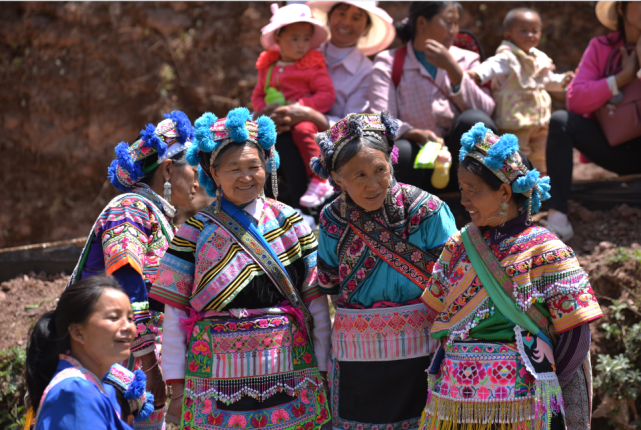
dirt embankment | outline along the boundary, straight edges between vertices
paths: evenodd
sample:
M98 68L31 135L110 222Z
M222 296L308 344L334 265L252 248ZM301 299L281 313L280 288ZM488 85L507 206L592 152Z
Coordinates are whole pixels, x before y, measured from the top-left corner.
M255 61L260 52L260 28L270 20L269 3L227 2L9 2L3 4L0 16L0 113L0 211L0 248L85 236L99 211L115 191L105 180L107 166L113 157L113 148L121 140L132 142L146 123L159 121L163 112L181 108L193 120L207 110L223 116L232 106L249 105L251 91L256 82ZM524 5L537 7L542 14L544 30L540 48L552 57L560 71L575 69L590 38L606 32L594 18L594 3L466 2L462 25L478 35L487 54L492 54L501 41L501 21L510 8ZM407 2L380 2L396 21L406 17Z

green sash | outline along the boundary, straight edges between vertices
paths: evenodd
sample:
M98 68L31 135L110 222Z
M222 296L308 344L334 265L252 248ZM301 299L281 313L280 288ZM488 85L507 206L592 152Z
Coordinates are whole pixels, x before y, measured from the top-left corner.
M466 251L476 273L482 283L490 298L502 313L513 323L526 329L540 338L553 347L550 337L549 321L533 303L525 312L519 310L512 294L514 290L514 282L506 274L496 257L483 238L478 228L472 224L469 224L460 231Z

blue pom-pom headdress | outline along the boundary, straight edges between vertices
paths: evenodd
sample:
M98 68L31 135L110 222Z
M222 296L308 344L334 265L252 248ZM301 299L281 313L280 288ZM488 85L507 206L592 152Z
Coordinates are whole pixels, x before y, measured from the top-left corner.
M146 376L144 372L140 370L132 372L118 364L114 364L105 377L105 382L115 387L121 393L128 404L130 412L134 415L136 423L146 421L154 410L153 402L155 397L150 393L146 391Z
M320 149L320 157L314 157L310 162L310 167L314 173L324 179L329 179L332 185L337 188L331 176L337 155L348 143L364 136L371 136L388 144L388 155L392 155L394 147L393 143L397 133L399 122L391 118L388 111L384 111L379 114L350 114L333 126L326 132L317 133L315 137L316 142Z
M228 113L227 117L218 119L215 115L209 112L205 113L196 121L195 144L188 150L187 157L188 163L193 166L199 165L199 184L205 188L208 195L212 197L216 196L217 186L211 177L211 173L201 165L200 153L210 153L210 164L211 166L221 150L230 143L235 142L240 143L249 141L256 144L265 151L268 160L266 169L271 172L273 193L276 199L278 195L276 170L280 165L280 158L274 147L276 140L276 128L274 122L266 116L261 116L254 122L249 111L246 107L240 107L232 110Z
M503 182L511 186L513 191L527 196L528 223L531 223L531 214L539 212L542 201L550 199L550 191L549 177L540 177L540 173L536 169L530 170L525 166L519 153L519 146L517 137L511 134L505 134L499 137L481 123L476 123L468 132L464 133L461 139L461 147L459 157L460 162L467 156L475 158L490 170Z
M140 138L130 146L125 142L121 142L115 147L116 157L108 167L108 177L113 185L121 191L127 192L148 173L152 171L165 160L189 148L194 138L194 128L186 115L180 111L175 111L164 115L166 119L162 121L156 126L149 124L142 130ZM156 161L144 164L144 160L156 156Z

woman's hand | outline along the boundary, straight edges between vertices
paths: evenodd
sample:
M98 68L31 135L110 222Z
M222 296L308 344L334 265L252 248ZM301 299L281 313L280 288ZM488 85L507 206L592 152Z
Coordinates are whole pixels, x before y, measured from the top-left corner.
M161 406L165 404L167 399L166 386L162 376L162 372L156 357L155 351L142 356L141 358L142 362L142 368L147 377L147 391L150 391L154 396L154 406Z
M184 382L173 382L171 385L171 392L172 390L171 400L168 409L168 414L175 416L178 420L180 422L182 415L182 409L184 397Z
M448 74L451 85L455 87L459 85L463 78L463 71L446 47L440 43L432 39L427 39L425 43L425 53L427 61L439 68L445 70Z
M565 89L571 82L573 78L574 80L575 75L576 74L572 71L569 71L565 73L562 83L562 85Z
M404 134L401 138L409 140L415 142L419 147L423 147L427 142L439 142L439 137L435 133L430 130L416 129L411 129L404 133Z
M639 65L636 50L629 55L625 47L622 46L619 48L622 56L622 71L615 75L617 86L620 90L622 88L633 80L638 69L639 69ZM639 45L637 44L637 50Z

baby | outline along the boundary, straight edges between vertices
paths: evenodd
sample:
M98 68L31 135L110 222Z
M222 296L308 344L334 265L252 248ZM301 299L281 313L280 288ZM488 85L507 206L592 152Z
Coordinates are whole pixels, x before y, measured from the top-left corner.
M490 80L496 105L494 113L494 119L500 133L511 133L517 136L521 150L531 161L543 176L547 171L546 166L545 151L551 112L551 98L547 91L561 91L568 85L574 76L573 71L562 74L553 73L555 66L548 56L536 48L541 38L541 18L535 10L524 8L510 10L504 20L504 39L494 56L467 72L480 86Z
M332 81L327 71L325 58L316 48L327 39L328 31L323 24L312 18L311 11L308 6L297 4L288 5L279 9L274 3L271 7L273 15L269 24L262 29L261 45L268 51L262 52L256 64L258 71L258 81L252 93L253 109L258 112L268 106L300 103L323 113L329 112L335 101L335 92ZM328 182L313 174L309 165L311 159L319 155L319 149L313 137L319 131L312 122L304 121L293 126L291 130L292 137L305 165L310 182L306 192L300 199L300 205L306 207L317 207L333 194L333 188Z

